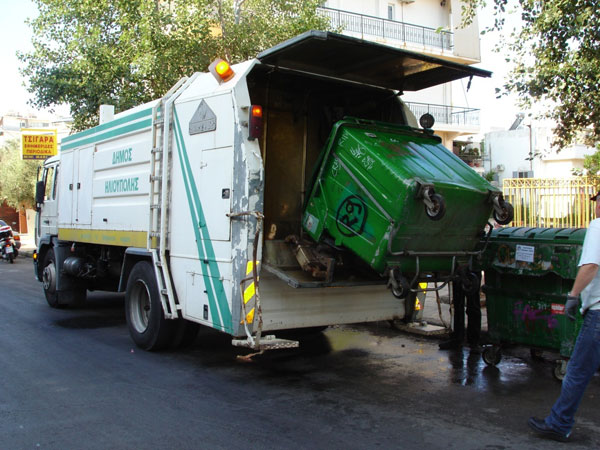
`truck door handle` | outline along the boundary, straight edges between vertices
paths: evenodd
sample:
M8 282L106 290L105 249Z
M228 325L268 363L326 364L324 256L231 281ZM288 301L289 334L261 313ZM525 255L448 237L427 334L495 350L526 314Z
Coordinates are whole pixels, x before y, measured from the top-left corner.
M69 184L69 190L73 190L73 184L71 184L73 183Z
M77 189L79 190L81 188L81 184L79 181L77 184Z
M44 222L43 220L44 224L48 224L51 222L48 220L44 220Z

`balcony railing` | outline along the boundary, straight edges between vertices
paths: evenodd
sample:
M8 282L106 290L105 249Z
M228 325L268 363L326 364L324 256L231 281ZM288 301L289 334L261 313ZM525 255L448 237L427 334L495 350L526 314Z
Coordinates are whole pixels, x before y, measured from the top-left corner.
M363 39L369 36L395 40L402 42L410 43L449 50L453 49L453 33L446 31L439 31L435 29L387 19L319 6L318 11L329 19L330 23L333 28L339 28L345 31L359 33Z
M411 102L406 102L406 104L416 117L418 120L423 114L428 113L434 117L436 123L452 125L463 125L480 126L480 111L479 109L441 105Z

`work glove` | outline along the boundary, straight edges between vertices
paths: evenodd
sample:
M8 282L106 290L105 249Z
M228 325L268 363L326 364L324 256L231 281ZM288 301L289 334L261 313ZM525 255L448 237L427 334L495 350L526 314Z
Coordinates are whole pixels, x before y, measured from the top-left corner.
M565 313L568 318L572 321L575 321L576 316L576 312L579 305L579 298L580 297L576 296L567 295L567 300L565 304Z

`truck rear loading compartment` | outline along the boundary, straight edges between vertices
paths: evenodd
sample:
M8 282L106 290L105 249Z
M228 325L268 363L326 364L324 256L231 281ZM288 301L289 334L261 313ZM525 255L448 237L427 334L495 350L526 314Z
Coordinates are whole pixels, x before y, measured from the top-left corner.
M319 31L309 31L262 52L257 57L263 64L275 67L385 88L400 91L415 91L467 77L477 76L486 78L491 76L491 72L438 58L334 33Z
M248 88L252 104L263 105L265 130L260 144L265 169L263 265L265 269L290 286L297 288L352 286L364 284L385 284L386 280L380 276L372 277L363 270L350 277L338 272L330 282L319 281L302 272L294 259L295 267L281 262L291 256L291 247L283 242L289 235L304 236L301 224L302 212L316 174L315 170L334 123L349 115L364 119L418 127L416 120L399 99L399 90L417 90L468 76L490 77L490 72L374 43L326 32L311 31L287 41L258 55L259 62L248 75ZM415 135L423 133L415 129Z

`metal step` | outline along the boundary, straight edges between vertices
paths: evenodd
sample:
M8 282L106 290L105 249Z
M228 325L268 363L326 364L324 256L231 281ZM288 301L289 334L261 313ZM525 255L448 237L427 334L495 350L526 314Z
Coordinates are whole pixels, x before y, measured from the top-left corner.
M261 337L261 338L258 346L253 344L249 339L232 339L232 345L238 347L242 347L257 350L273 350L280 349L299 348L299 341L276 338L274 335L269 335Z

